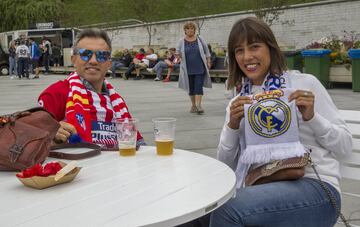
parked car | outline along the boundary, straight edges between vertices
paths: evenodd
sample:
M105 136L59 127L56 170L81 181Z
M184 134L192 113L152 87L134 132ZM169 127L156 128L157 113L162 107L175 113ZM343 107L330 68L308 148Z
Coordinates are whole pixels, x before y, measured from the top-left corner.
M9 55L6 53L4 51L0 45L0 76L4 75L8 75L9 73Z

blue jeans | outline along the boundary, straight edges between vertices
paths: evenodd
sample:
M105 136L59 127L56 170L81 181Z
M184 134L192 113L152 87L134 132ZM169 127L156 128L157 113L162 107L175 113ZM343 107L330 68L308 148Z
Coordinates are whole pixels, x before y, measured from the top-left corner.
M19 78L23 77L27 76L25 77L29 78L28 65L29 59L27 58L20 58L22 57L18 58L18 71L19 75L18 73Z
M193 75L188 75L189 81L189 96L199 95L203 95L203 90L204 78L204 74L195 74Z
M12 75L14 71L17 76L18 74L17 68L16 61L15 57L9 57L9 76L13 76Z
M317 180L309 178L302 178L295 181L286 181L276 182L248 187L239 189L235 198L231 199L221 207L212 213L210 223L210 227L220 227L224 226L229 227L255 226L284 227L330 227L335 224L338 216L325 192ZM329 189L339 207L341 206L341 201L339 193L335 188L328 184L324 183Z
M112 69L111 67L112 75L111 75L114 79L116 76L116 70L117 68L126 67L124 66L126 65L121 62L117 61L113 61L112 64Z
M45 68L45 72L46 74L49 73L50 58L50 55L48 54L43 54L43 64Z
M153 70L154 69L156 73L156 77L161 80L162 80L162 73L163 69L167 69L168 67L168 66L164 61L160 61L154 66Z

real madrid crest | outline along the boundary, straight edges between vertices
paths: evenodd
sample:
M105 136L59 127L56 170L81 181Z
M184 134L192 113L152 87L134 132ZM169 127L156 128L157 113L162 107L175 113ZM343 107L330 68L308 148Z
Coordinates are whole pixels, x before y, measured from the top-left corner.
M289 106L285 102L280 99L284 94L284 92L280 90L272 90L253 96L258 101L249 107L247 116L248 118L249 124L254 132L258 135L268 138L273 138L280 135L284 133L289 129L291 122L291 111Z

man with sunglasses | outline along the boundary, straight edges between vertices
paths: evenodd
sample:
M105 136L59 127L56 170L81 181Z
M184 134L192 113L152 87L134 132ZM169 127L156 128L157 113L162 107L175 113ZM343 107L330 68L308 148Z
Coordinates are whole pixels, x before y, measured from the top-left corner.
M70 74L67 79L52 84L41 93L38 100L39 104L55 116L61 125L55 137L54 142L59 143L76 140L95 143L107 148L117 148L117 141L115 119L132 118L125 103L121 96L116 92L111 84L105 80L105 76L108 70L111 66L111 42L106 32L96 29L86 29L80 33L73 49L72 63L77 70ZM138 132L137 146L145 144L141 134Z

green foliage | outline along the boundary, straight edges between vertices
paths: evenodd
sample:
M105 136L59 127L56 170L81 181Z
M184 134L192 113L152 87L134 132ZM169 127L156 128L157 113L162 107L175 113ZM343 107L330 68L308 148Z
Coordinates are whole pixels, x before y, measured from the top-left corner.
M354 44L354 48L359 49L360 49L360 39L358 42L357 40Z
M312 43L305 48L310 49L318 49L318 48L331 50L330 56L330 60L332 64L350 64L350 60L348 54L348 50L351 48L360 48L360 33L353 31L347 32L349 31L343 31L343 35L342 36L332 35L328 37L321 38L321 39Z
M129 19L137 19L141 20L142 16L143 16L141 12L135 13L131 6L133 2L141 2L141 0L105 0L101 1L97 0L65 0L66 10L66 16L63 20L63 26L75 26L91 24L104 22L117 21ZM157 21L191 17L198 17L208 15L254 9L253 0L170 0L158 0L156 4L158 8L152 13L156 14L151 19L151 21ZM288 0L288 4L294 4L318 1L321 0ZM145 2L154 2L152 1L146 0ZM106 14L102 12L106 10Z
M145 0L129 0L128 4L126 5L129 7L129 11L134 15L136 15L139 20L146 24L147 23L156 21L159 17L160 13L160 8L161 0L151 0L153 1ZM147 24L146 27L148 38L148 46L150 46L151 45L152 37L156 32L156 31L151 24Z
M21 29L27 29L31 23L46 22L58 22L62 16L63 9L64 5L61 0L1 0L0 3L1 20L0 21L0 31L5 31Z
M114 52L113 50L112 56L115 58L119 58L123 56L124 54L122 50L115 50Z
M253 0L158 0L100 0L7 0L0 0L0 10L1 14L0 27L0 31L4 31L20 29L27 29L30 22L43 22L58 21L62 27L74 27L92 24L125 20L130 19L136 19L148 22L190 17L199 17L207 15L256 9L253 4ZM287 3L292 4L318 1L320 0L288 0ZM138 10L134 9L134 3L138 9L147 4L149 10Z

